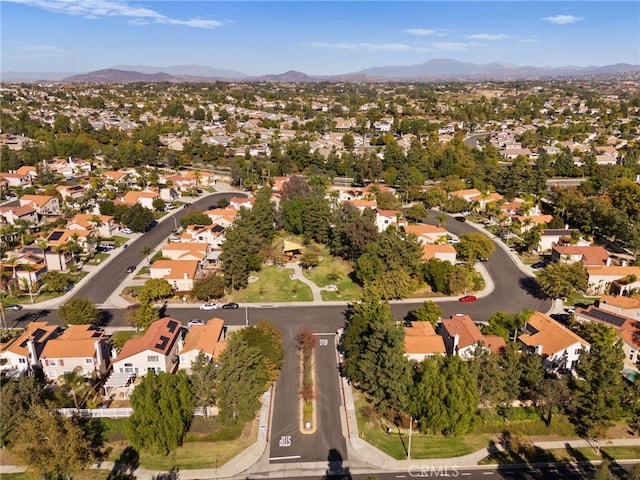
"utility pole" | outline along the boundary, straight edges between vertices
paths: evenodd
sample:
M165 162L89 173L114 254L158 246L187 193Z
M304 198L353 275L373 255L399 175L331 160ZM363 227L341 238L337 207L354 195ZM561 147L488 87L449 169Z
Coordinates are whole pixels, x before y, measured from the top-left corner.
M409 435L408 444L407 459L411 460L411 445L412 431L412 427L413 419L411 415L410 417Z
M245 326L249 326L248 309L248 304L246 304L245 307Z

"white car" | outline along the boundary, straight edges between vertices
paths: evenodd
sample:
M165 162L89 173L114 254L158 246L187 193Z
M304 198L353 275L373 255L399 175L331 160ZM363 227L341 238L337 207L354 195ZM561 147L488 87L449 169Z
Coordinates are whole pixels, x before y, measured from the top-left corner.
M124 228L120 231L122 231L122 233L127 234L131 234L134 232L129 228Z
M188 327L191 328L192 326L199 325L204 325L204 323L202 320L198 319L192 319L188 321Z
M204 303L200 308L200 310L215 310L218 308L216 304L212 303Z

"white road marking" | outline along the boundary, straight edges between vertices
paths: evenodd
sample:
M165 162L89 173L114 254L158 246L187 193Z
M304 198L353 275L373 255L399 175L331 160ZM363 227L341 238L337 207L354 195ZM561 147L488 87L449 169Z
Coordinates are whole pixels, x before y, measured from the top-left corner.
M268 461L286 460L298 459L302 457L299 455L293 455L291 456L274 457L270 457Z

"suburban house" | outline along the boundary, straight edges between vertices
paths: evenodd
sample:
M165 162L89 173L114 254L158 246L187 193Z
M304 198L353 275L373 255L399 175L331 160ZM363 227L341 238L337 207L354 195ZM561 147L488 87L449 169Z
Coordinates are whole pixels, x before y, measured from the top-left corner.
M362 212L366 209L373 209L377 208L377 202L374 200L355 199L353 200L348 200L346 201L355 207L361 212Z
M206 243L209 245L216 247L220 247L224 241L226 228L217 223L213 223L210 225L190 225L185 228L180 237L182 242L193 242Z
M24 188L32 186L32 180L30 176L25 174L11 173L2 173L1 176L7 183L9 187L17 187Z
M73 185L69 186L65 185L60 185L55 188L60 194L64 201L71 201L84 199L87 192L85 188L81 185Z
M577 363L581 351L589 351L590 347L589 343L547 315L536 311L532 315L525 326L525 333L519 336L518 340L526 346L531 353L535 353L542 356L544 364L549 368L567 370L573 369Z
M111 347L103 331L88 325L71 325L62 332L57 338L47 341L40 356L41 365L47 379L56 379L68 372L77 371L80 376L99 378L103 376L109 368L109 354Z
M197 260L202 264L207 258L210 251L210 247L208 243L195 243L173 242L161 247L162 256L167 259L174 260Z
M164 278L177 292L190 292L193 288L193 282L200 269L200 261L196 260L156 260L149 268L151 278Z
M406 219L402 218L402 212L399 210L386 210L376 209L376 217L375 222L377 226L379 232L386 231L388 227L392 225L396 226L402 226L407 223Z
M575 229L543 229L540 235L540 240L536 248L536 252L549 252L553 246L560 245L567 245L572 242L572 235L579 234L579 231ZM583 239L576 241L576 245L583 246L587 246L591 244Z
M625 354L625 363L634 365L640 358L640 322L627 317L616 314L591 305L587 308L576 308L575 316L576 320L583 322L594 322L603 324L614 329L623 342L623 350Z
M227 228L233 224L238 213L236 209L230 208L217 208L205 211L204 214L211 218L212 222Z
M521 232L526 232L531 230L537 227L545 226L553 220L553 215L533 215L529 216L525 215L513 215L510 222L520 224L520 228Z
M447 244L422 244L422 260L426 262L434 258L443 261L447 261L454 265L455 265L457 258L457 253L453 245Z
M469 315L456 314L447 319L442 320L441 333L444 339L446 350L449 355L456 355L468 359L472 357L477 346L482 346L490 349L493 353L497 353L506 348L506 343L502 337L491 335L483 335L473 321Z
M490 193L482 194L471 197L471 203L477 203L480 209L484 211L489 204L501 201L504 197L500 194L496 192L492 192Z
M27 324L23 332L17 337L7 343L0 344L0 370L11 376L15 376L28 373L29 370L40 365L40 356L47 341L56 337L59 332L59 327L54 325L48 325L47 322L32 322Z
M601 295L605 293L610 289L610 293L619 295L623 295L627 294L634 289L640 288L640 267L632 266L602 266L600 267L587 267L588 279L588 288L587 293L591 295Z
M404 225L403 228L404 232L415 234L420 242L423 244L433 244L438 242L442 239L447 239L448 231L444 228L433 225L425 224L416 224L414 225Z
M242 206L248 209L252 208L255 201L255 197L232 197L229 201L229 206L234 209L239 210Z
M203 353L209 361L218 359L220 354L226 346L226 334L224 326L224 320L217 318L212 318L203 325L193 325L187 333L183 348L179 351L180 361L179 368L190 372L191 366L195 361L200 353Z
M113 216L103 215L98 214L94 215L88 214L84 214L78 213L66 225L66 230L95 230L99 236L107 238L113 236L117 228L117 225Z
M616 296L602 295L597 304L599 308L622 316L635 319L640 321L640 297Z
M152 323L142 337L128 340L113 362L113 373L129 373L143 376L149 371L174 373L178 369L179 357L178 353L182 347L182 328L180 322L167 316Z
M76 242L85 252L90 250L95 247L96 240L94 232L89 229L75 229L65 230L53 229L46 239L46 241L49 246L54 248L58 246L64 247L71 242Z
M124 204L131 206L135 205L137 203L153 211L153 200L160 197L159 193L155 192L147 191L130 191L125 194L122 200Z
M29 206L35 209L38 214L42 216L56 216L60 215L60 205L57 197L46 195L23 195L19 200L20 206Z
M414 360L419 362L423 361L426 357L437 355L446 355L447 351L445 346L443 337L437 334L430 322L422 321L415 321L409 326L404 326L405 336L404 342L405 350L405 356L410 360Z
M554 262L580 262L586 267L611 266L611 260L609 254L603 246L590 246L554 245L551 251L551 260Z
M34 224L38 222L39 218L36 209L31 206L4 206L0 208L0 216L7 224L15 225L17 220L25 221Z
M460 197L471 203L475 197L480 197L483 193L479 190L474 188L472 189L466 189L462 190L452 191L448 193L449 197Z

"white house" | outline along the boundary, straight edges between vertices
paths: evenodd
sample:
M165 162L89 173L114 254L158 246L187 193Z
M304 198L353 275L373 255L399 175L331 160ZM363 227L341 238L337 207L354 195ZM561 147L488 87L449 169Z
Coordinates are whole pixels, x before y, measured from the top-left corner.
M128 340L113 362L113 373L132 373L142 377L149 371L173 373L178 369L179 357L178 353L182 347L182 331L181 322L167 316L152 323L142 337Z
M180 292L190 292L193 288L193 282L197 273L200 269L200 261L196 260L158 260L149 267L151 278L163 278L168 281L171 286L176 290Z
M81 376L99 378L106 373L109 367L109 352L111 348L103 331L96 329L90 325L71 325L60 334L57 338L48 340L43 348L40 358L41 365L46 377L50 379L56 379L68 372L77 371Z
M621 295L626 294L632 290L640 287L640 267L632 266L605 266L601 267L587 267L588 279L588 288L587 293L591 295L602 295L610 289L612 293Z
M522 334L518 338L530 351L542 356L544 364L549 368L555 369L570 370L574 368L578 361L580 352L590 350L590 344L570 330L546 315L536 311L532 315L527 322L525 329L526 333Z
M48 340L56 337L59 332L59 327L54 325L48 325L47 322L32 322L27 325L23 332L12 340L6 343L0 344L0 371L6 372L7 375L15 376L27 373L32 368L40 365L39 359L42 351Z
M209 361L217 359L226 346L224 320L217 318L212 318L203 325L193 325L187 334L183 348L179 351L180 361L179 369L190 371L192 363L194 362L200 353L203 353Z
M469 315L457 314L441 321L442 325L442 329L441 333L443 337L448 355L456 355L469 360L474 354L476 349L479 345L489 349L494 353L498 353L507 347L503 337L492 335L483 335L473 321Z

